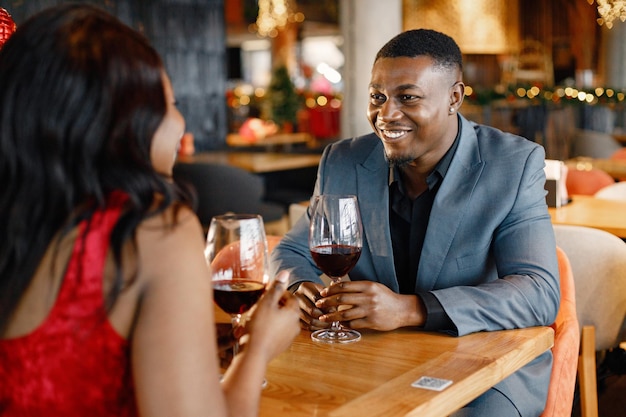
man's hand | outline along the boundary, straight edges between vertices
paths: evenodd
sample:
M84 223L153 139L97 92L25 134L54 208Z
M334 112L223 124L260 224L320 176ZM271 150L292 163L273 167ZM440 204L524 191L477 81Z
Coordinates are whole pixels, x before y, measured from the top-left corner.
M324 314L324 311L316 306L315 302L321 298L320 292L323 288L322 285L311 282L302 282L294 294L298 300L300 308L300 315L301 327L313 331L329 327L331 324L319 320L319 317Z
M425 309L420 298L415 295L408 295L398 294L392 291L387 287L379 283L367 281L351 281L334 284L320 291L321 298L315 302L315 307L326 312L318 320L327 323L337 320L352 328L366 328L385 331L407 326L423 326L425 321ZM337 310L339 306L348 306L350 307Z

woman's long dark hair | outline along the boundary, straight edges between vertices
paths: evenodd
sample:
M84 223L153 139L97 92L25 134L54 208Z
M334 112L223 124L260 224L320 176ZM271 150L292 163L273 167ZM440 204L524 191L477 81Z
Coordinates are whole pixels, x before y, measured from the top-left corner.
M123 287L121 267L122 246L129 241L134 242L135 229L142 220L186 199L167 179L156 173L151 164L150 149L152 138L167 110L162 79L164 69L160 57L143 36L104 11L89 5L63 5L43 11L24 22L0 50L0 234L0 336L5 329L21 297L28 286L46 250L58 233L69 230L83 219L89 219L94 211L105 206L107 195L114 190L123 190L129 197L124 213L113 230L111 245L117 267L117 278L107 299L109 309ZM155 211L156 195L160 195L158 207Z

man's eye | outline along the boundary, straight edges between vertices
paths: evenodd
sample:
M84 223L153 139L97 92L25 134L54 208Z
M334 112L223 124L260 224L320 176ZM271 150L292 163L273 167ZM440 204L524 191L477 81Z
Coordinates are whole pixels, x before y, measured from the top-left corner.
M401 98L402 101L411 101L416 100L419 98L415 95L402 95Z
M370 101L375 104L380 104L384 103L386 99L384 95L378 94L370 94Z

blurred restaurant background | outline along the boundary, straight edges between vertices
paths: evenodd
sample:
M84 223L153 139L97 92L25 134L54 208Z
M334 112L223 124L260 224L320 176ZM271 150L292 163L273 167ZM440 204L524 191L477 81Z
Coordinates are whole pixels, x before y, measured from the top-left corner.
M460 111L468 119L512 132L544 146L546 153L547 198L552 224L601 229L622 244L626 237L626 0L90 0L146 35L163 58L173 84L179 108L186 118L187 128L172 175L195 188L198 199L196 211L206 231L212 217L229 211L262 214L268 234L283 235L307 208L314 186L322 150L333 141L372 132L366 116L371 65L377 52L383 44L404 29L431 28L454 37L464 56L465 99ZM600 416L623 415L626 408L626 344L614 350L597 365L594 382L582 384L584 393L598 392ZM68 2L61 0L0 0L0 41L4 41L26 18L47 7ZM592 255L572 257L574 276L602 285L603 279L624 271L617 257L608 252L596 258ZM602 314L613 307L598 308L607 301L584 286L585 308ZM573 417L599 415L582 412L577 388ZM598 408L593 400L583 400L583 408ZM611 339L613 348L623 341L624 326L619 340ZM592 359L596 348L583 342ZM598 333L605 341L604 326L597 326ZM622 314L611 310L609 321ZM578 237L577 242L586 243L586 237Z
M226 148L228 134L239 134L238 139L252 146L259 137L275 133L307 133L306 143L296 145L313 152L318 151L329 141L370 132L365 115L370 68L376 51L389 39L400 31L413 28L432 28L449 34L460 44L465 60L466 99L461 111L466 117L517 133L543 144L549 158L564 160L572 156L572 143L579 130L620 136L626 127L624 112L624 90L626 86L626 10L611 9L611 1L571 0L229 0L96 0L88 2L102 6L145 34L163 56L197 152ZM0 0L0 5L10 13L18 26L25 18L43 8L64 2L59 0ZM252 134L242 131L243 123L251 117L272 123L273 130L253 127Z

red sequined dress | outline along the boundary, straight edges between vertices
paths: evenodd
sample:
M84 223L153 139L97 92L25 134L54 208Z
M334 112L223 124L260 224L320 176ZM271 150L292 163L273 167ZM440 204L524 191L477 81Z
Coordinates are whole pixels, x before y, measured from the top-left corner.
M111 230L119 217L124 198L114 194L106 210L95 213L90 223L83 221L79 226L79 232L57 300L48 316L40 326L25 336L9 339L0 339L0 417L50 416L77 417L122 416L137 416L129 355L129 343L112 328L105 310L103 294L103 273Z

